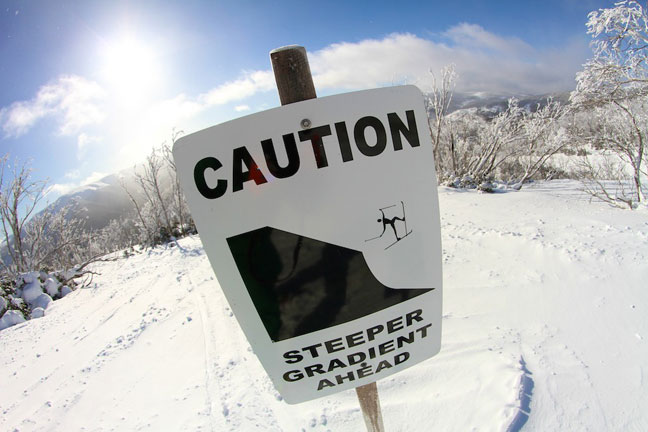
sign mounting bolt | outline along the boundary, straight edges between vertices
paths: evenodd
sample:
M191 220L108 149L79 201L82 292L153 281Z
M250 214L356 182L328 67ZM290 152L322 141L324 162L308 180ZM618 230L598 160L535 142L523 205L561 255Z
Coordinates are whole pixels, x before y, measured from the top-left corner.
M310 119L304 118L306 119L301 120L300 124L303 129L307 129L311 127L312 123Z

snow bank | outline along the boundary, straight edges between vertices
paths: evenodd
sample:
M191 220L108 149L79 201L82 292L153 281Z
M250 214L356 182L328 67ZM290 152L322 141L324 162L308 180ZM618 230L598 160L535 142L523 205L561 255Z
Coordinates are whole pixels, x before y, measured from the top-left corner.
M648 430L648 392L641 377L648 373L648 350L645 343L648 332L648 223L644 214L611 208L581 195L576 182L539 183L515 193L485 194L440 188L445 279L442 351L438 356L378 383L387 431L451 431ZM51 304L44 317L0 332L0 430L81 430L348 431L365 430L353 390L299 405L287 405L274 389L244 337L218 285L197 237L180 240L181 247L161 247L132 257L98 265L94 285Z

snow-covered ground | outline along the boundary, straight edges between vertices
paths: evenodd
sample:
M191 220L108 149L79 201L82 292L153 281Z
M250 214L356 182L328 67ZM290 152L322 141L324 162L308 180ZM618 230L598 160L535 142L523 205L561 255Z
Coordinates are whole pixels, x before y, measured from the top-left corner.
M639 431L648 430L648 222L648 212L613 209L602 203L590 203L572 181L538 183L519 192L490 195L440 188L444 258L444 306L442 351L438 356L378 383L386 431ZM100 264L94 284L50 305L43 317L0 331L0 430L241 431L361 431L365 428L353 390L299 405L287 405L276 392L245 339L222 294L197 237L180 240L181 247L158 248L130 258Z

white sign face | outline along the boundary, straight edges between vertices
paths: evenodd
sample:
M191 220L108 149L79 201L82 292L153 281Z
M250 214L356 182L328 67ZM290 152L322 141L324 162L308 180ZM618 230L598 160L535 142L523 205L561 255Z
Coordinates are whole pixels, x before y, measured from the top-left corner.
M350 93L300 102L230 121L181 138L172 149L179 176L202 241L219 282L247 338L280 393L288 403L302 402L376 381L435 355L440 350L442 289L440 224L432 145L421 91L411 85Z

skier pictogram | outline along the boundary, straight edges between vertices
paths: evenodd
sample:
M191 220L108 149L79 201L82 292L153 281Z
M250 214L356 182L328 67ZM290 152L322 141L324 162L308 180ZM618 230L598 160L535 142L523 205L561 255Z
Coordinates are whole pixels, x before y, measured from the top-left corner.
M390 218L385 215L385 210L393 208L398 206L396 204L378 209L381 213L381 217L377 221L378 223L382 223L382 233L375 237L365 240L365 242L376 240L383 237L387 229L388 224L393 231L396 239L393 243L389 244L385 249L386 250L392 246L412 233L412 229L408 231L405 210L404 202L400 200L402 208L402 217L396 216ZM399 237L396 227L396 221L400 221L403 222L405 234Z

